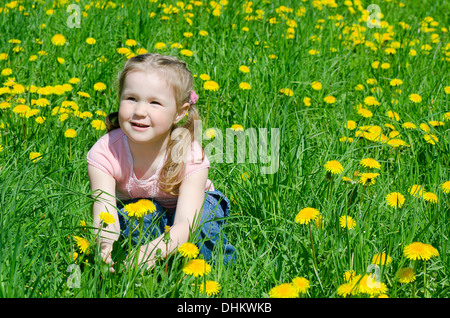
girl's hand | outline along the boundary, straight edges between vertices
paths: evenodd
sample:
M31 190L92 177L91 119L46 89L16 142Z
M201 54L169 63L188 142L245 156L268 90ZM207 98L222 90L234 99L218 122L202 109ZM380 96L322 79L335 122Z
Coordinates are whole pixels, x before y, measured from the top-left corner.
M110 266L109 270L111 273L115 273L115 271L113 267L114 263L112 260L111 253L112 252L113 244L108 242L102 242L101 244L101 248L100 253L104 262L108 265Z

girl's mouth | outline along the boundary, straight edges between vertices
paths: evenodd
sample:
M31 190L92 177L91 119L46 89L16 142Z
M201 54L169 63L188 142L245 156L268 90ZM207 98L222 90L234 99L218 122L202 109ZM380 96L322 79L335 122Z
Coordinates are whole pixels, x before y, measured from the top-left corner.
M131 125L135 127L142 128L148 128L149 126L150 125L140 124L142 123L131 122Z

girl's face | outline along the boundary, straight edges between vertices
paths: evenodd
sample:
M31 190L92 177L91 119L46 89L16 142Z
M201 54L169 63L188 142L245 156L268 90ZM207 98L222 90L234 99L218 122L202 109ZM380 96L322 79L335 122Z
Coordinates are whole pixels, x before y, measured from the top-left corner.
M158 72L131 71L126 76L122 90L118 117L120 126L128 138L129 142L136 144L147 145L164 142L168 138L172 125L181 120L187 111L186 104L177 110L176 102L173 88L167 82Z

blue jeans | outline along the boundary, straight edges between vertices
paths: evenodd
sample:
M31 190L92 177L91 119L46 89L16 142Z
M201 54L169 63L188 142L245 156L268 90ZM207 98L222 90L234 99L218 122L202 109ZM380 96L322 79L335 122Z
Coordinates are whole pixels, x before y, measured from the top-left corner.
M228 199L218 190L205 192L205 199L199 228L195 230L191 239L199 247L199 251L208 262L211 259L213 252L220 252L223 257L223 261L226 266L236 261L236 252L233 246L229 244L223 231L223 227L225 222L225 218L229 216L230 210L230 204ZM165 226L172 226L174 221L176 210L171 213L165 209L156 201L152 200L156 208L155 212L144 216L143 223L142 243L148 242L164 233ZM139 224L137 220L127 217L127 214L123 207L126 204L138 201L140 199L133 199L118 206L119 210L119 218L121 231L124 238L128 238L131 231L131 239L134 244L137 244L139 240Z

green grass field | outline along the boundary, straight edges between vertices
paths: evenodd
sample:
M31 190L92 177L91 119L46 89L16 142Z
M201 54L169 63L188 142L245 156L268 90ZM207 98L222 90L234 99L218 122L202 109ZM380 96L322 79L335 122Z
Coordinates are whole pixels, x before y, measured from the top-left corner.
M256 298L281 297L330 298L356 297L423 298L447 298L450 294L449 230L450 226L450 147L449 10L445 0L405 1L276 0L266 1L192 1L150 0L128 1L1 0L0 13L0 297L36 298L47 297L177 297ZM194 74L204 132L210 127L223 134L234 125L243 125L242 135L252 129L267 129L268 148L280 160L275 173L262 174L261 168L269 165L259 155L253 163L248 152L243 163L218 157L210 170L210 179L232 202L232 212L224 231L240 256L232 267L213 262L209 274L195 278L181 271L186 261L179 253L159 262L152 271L138 271L122 264L123 250L117 248L117 273L110 274L95 253L90 197L85 155L103 133L104 115L118 109L116 76L129 56L146 52L155 52L181 57ZM221 286L208 295L199 286L209 280ZM278 152L269 140L275 131L280 135ZM86 252L80 250L76 237L92 244ZM216 82L220 88L214 92L204 85L208 80ZM203 136L203 147L214 142Z

